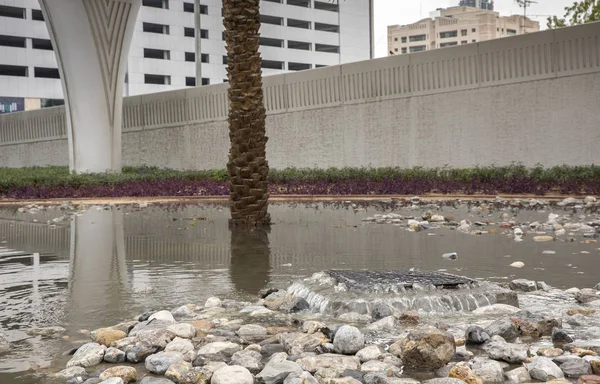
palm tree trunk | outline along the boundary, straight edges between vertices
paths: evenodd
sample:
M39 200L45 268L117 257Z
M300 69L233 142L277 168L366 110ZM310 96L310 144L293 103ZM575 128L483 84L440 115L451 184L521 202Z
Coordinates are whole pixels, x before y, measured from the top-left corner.
M259 50L259 33L260 23L259 0L223 0L225 38L228 57L228 64L227 68L230 87L228 91L229 105L229 135L231 144L227 166L230 195L231 226L261 226L270 224L270 216L267 211L269 194L267 177L269 169L266 157L266 144L265 121L266 113L263 100L261 60Z

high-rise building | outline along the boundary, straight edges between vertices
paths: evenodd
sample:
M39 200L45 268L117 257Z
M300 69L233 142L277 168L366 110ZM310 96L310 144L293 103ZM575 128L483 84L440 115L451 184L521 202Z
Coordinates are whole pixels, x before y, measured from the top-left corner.
M182 88L189 86L213 84L226 81L226 55L222 17L222 0L145 0L138 15L129 55L124 95L135 95ZM261 0L261 47L263 75L315 68L369 59L373 57L373 0L350 0L335 2L328 0ZM0 0L0 113L16 110L33 109L57 103L63 97L58 68L51 41L37 0ZM200 19L199 28L196 28L195 17L197 13ZM199 72L196 68L197 60L201 62ZM196 78L196 73L201 73L201 79ZM196 55L198 45L200 54Z
M494 7L494 5L493 0L492 1L488 0L460 0L459 5L460 6L466 6L485 10L489 10L493 11Z
M510 36L539 31L539 22L531 20L520 15L500 16L498 12L463 6L457 6L432 12L431 17L420 20L415 23L407 25L396 25L388 26L388 49L389 55L404 54L472 43Z

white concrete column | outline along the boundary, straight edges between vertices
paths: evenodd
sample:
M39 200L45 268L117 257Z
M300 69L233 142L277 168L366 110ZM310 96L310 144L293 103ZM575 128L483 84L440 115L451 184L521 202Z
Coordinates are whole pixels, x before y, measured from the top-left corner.
M123 86L129 49L141 0L39 0L54 48L58 64L65 97L66 115L69 148L70 170L78 173L93 172L121 172L121 135Z

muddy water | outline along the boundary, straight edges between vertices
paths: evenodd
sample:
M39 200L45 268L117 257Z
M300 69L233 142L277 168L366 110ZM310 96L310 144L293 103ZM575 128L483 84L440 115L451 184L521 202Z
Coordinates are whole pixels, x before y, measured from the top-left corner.
M556 287L589 287L598 283L599 244L576 234L568 241L534 242L531 235L516 243L507 231L492 224L481 229L493 229L494 234L471 235L447 228L410 232L404 223L399 225L366 223L360 220L373 214L391 211L385 203L354 207L349 204L280 204L270 207L274 223L270 233L258 233L248 238L230 232L227 224L228 210L220 205L152 206L142 209L134 207L93 207L84 212L59 220L66 213L59 210L43 210L35 214L0 209L0 251L0 329L17 348L15 352L0 356L0 383L42 382L29 374L53 362L64 367L64 359L52 360L61 352L86 340L77 330L96 328L116 323L148 310L169 308L188 303L201 303L211 295L252 300L258 290L268 285L285 286L297 278L330 268L395 270L413 268L446 271L475 278L503 281L519 278L542 280ZM456 207L443 207L438 213L460 220L501 222L500 215L507 211L518 223L545 222L550 212L572 215L573 221L590 221L599 219L597 214L580 210L561 211L557 209L538 211L478 210L463 204ZM43 340L25 334L26 328L59 325L67 328L66 337ZM405 216L420 216L427 208L394 210ZM448 252L458 252L458 260L445 260L441 255ZM526 266L520 269L508 266L514 261L522 261Z

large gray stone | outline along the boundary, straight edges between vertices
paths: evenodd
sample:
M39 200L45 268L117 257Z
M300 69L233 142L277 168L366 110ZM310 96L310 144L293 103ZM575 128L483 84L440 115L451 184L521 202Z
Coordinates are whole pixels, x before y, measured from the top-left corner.
M231 360L231 364L241 366L249 370L251 373L256 374L262 370L263 366L262 361L262 356L259 352L252 350L242 350L244 351L239 351L233 354Z
M579 378L580 376L587 375L592 373L591 366L590 362L583 359L571 359L561 364L560 367L566 377L571 378Z
M507 362L511 364L515 364L524 362L527 358L527 353L528 349L527 345L521 344L507 343L499 341L493 341L485 345L484 344L484 349L487 353L489 357L495 360L501 360Z
M59 372L54 375L56 378L61 379L67 380L78 377L81 377L85 379L88 375L84 367L74 366L65 369Z
M465 382L459 379L453 378L436 378L428 380L427 380L422 383L424 384L464 384Z
M519 290L527 292L533 291L537 290L536 282L531 280L521 279L517 279L512 281L511 281L509 285L512 290Z
M504 373L503 366L499 362L492 360L484 358L475 358L472 362L471 369L475 375L480 377L485 384L502 383L504 382Z
M506 377L511 381L517 383L522 383L529 382L531 381L531 377L528 372L527 368L523 367L520 367L506 372Z
M145 361L145 366L147 370L153 373L157 374L162 375L166 372L170 365L176 362L180 361L184 361L184 357L181 353L177 352L160 352L153 355L147 357Z
M304 371L302 372L293 372L288 375L283 382L283 384L319 384L318 381L309 373Z
M345 370L347 369L352 370L359 370L361 365L360 359L355 356L351 356L332 354L323 354L316 356L308 356L297 360L297 362L303 370L314 373L321 368L335 368Z
M350 355L355 355L358 351L364 347L364 338L362 334L356 327L348 325L344 325L336 332L335 337L333 342L336 352L343 354Z
M77 366L86 368L94 366L100 364L103 360L104 354L106 350L106 346L95 343L94 342L85 344L78 349L75 353L71 359L67 364L67 368Z
M246 368L239 366L227 366L215 371L211 379L211 384L254 384L254 379L252 375Z
M534 361L526 365L528 371L532 378L542 381L550 381L564 378L564 374L560 368L551 359L544 357L536 357Z
M379 346L375 345L371 345L366 347L365 347L360 350L356 353L356 355L360 360L363 363L371 360L375 360L379 358L379 357L383 355L383 352Z
M490 339L490 335L482 328L478 326L469 326L465 333L465 339L467 343L472 344L482 344Z
M4 334L0 332L0 354L8 351L11 349L11 345L8 341Z
M304 352L315 352L317 347L323 343L327 343L329 340L323 333L317 332L310 334L299 333L295 332L296 333L288 333L281 335L281 342L286 349L287 352L291 355L298 355Z
M204 345L197 351L197 355L217 355L221 354L230 357L236 352L242 350L241 346L238 344L230 342L215 342Z
M256 375L256 379L259 384L281 384L287 378L290 373L300 373L303 371L300 365L295 362L286 360L282 361L277 361L269 362L260 373Z
M171 312L164 310L153 313L148 319L148 321L159 321L171 323L175 323L176 322Z
M503 338L508 340L513 339L519 336L519 332L517 328L510 318L502 318L495 321L486 327L485 330L490 337L497 335Z
M140 382L140 384L175 384L174 382L166 378L162 377L157 377L145 376Z
M179 324L174 324L167 327L167 331L171 332L172 333L177 337L190 339L194 337L196 334L196 330L191 324L185 323L177 323Z
M433 327L424 327L413 330L406 337L399 342L400 352L400 357L404 364L408 367L416 369L429 369L434 370L442 367L452 360L456 350L455 340L452 334Z
M125 384L125 381L119 377L120 378L109 378L98 383L100 384Z
M103 358L105 362L112 363L120 363L125 362L126 358L126 353L116 348L111 347L106 350Z
M126 355L127 361L134 363L138 363L143 361L149 356L157 352L160 348L145 342L140 342L126 348Z
M184 360L188 362L192 362L196 355L194 348L194 346L190 340L178 337L177 337L169 343L165 348L165 352L179 352L184 356Z

